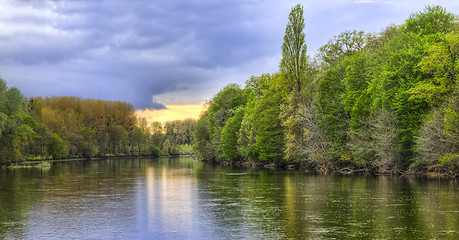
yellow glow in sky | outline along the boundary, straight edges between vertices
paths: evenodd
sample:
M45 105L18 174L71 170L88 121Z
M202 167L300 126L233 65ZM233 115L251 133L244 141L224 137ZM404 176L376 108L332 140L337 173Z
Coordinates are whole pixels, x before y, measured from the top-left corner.
M166 105L167 109L155 110L146 109L144 110L136 110L135 114L139 117L144 117L150 123L157 121L163 123L169 121L175 120L179 120L189 118L197 119L202 111L204 110L204 104L198 104L196 105Z

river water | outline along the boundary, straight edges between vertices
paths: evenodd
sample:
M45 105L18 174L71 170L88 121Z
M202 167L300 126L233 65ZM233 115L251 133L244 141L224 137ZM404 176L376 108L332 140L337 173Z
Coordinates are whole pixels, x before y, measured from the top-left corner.
M200 162L188 157L181 158L125 159L55 162L48 169L32 168L0 169L0 239L315 239L459 239L459 183L454 179L433 179L406 177L374 176L348 176L315 174L293 171L238 169Z

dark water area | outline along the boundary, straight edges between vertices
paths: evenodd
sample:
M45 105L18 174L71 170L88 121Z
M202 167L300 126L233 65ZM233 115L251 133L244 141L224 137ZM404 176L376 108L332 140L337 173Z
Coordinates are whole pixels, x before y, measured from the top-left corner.
M0 169L0 239L315 239L459 239L459 185L456 179L432 179L401 176L350 176L311 174L298 171L289 171L238 169L196 161L188 157L175 158L94 160L88 161L55 162L47 169L34 168Z

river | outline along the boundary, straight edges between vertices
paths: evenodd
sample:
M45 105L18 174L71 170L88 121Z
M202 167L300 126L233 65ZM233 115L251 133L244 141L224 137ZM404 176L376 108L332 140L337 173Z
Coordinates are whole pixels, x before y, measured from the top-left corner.
M177 158L92 160L53 162L50 168L0 168L0 239L312 239L459 239L459 185L456 179L432 179L401 176L349 176L314 174L297 171L285 171L261 169L240 169L201 162L188 157Z

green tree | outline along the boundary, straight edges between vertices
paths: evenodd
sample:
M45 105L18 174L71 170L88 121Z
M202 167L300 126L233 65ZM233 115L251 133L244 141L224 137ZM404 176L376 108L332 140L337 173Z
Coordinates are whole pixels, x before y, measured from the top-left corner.
M336 161L348 161L349 157L347 149L348 136L350 117L343 104L342 96L345 91L345 87L342 80L345 78L345 66L343 62L337 66L329 68L319 82L318 93L316 102L320 116L320 124L327 138L330 143L329 148L330 151L329 156L333 158Z
M410 94L410 100L419 100L427 102L431 106L435 105L448 93L452 92L455 79L457 75L457 65L456 60L459 55L459 34L455 33L447 33L440 42L430 45L427 50L427 53L418 64L423 73L427 74L427 78L419 82L407 92Z
M79 152L81 152L83 156L89 158L95 156L98 152L98 150L95 144L96 142L96 132L90 128L88 127L84 127L82 128L76 132L81 138L81 139L78 144L78 148Z
M307 48L305 41L303 10L302 6L298 4L291 10L284 37L284 42L282 46L282 57L280 65L280 70L283 76L282 80L284 80L287 94L284 98L286 98L285 104L280 106L281 111L280 116L284 130L284 137L285 145L283 150L285 159L289 161L297 161L305 157L303 149L306 148L304 138L304 118L305 114L302 112L304 103L301 93L306 77L307 61L306 54Z
M445 34L452 31L455 27L455 21L457 20L457 16L451 13L448 13L445 8L437 5L435 6L427 6L424 10L417 13L413 14L407 19L405 23L405 27L406 31L411 32L418 34L425 35L440 33Z
M0 79L0 162L9 162L22 160L24 158L21 154L21 147L25 143L21 140L25 140L27 136L33 129L24 122L26 106L26 100L19 90L16 88L8 88L4 80Z
M457 82L451 97L440 106L433 108L421 125L420 132L416 140L417 151L416 160L416 166L427 167L441 165L450 168L451 171L457 171L459 168L459 100L459 88Z
M194 131L194 139L193 148L197 155L201 158L205 160L211 160L215 159L215 151L216 147L213 145L211 132L210 134L209 129L209 123L208 119L209 117L208 112L201 115L196 124L196 127Z
M236 84L229 84L213 97L205 114L202 115L196 126L196 129L194 137L197 143L196 143L194 148L200 156L209 159L224 159L224 155L220 146L221 142L220 142L222 131L228 119L229 119L235 115L239 107L245 105L247 101L240 86ZM201 121L207 121L205 123Z
M59 159L65 156L66 146L66 144L62 138L56 133L51 133L48 137L47 146L47 150L49 155L51 155L53 159Z
M157 147L159 148L163 145L164 137L164 129L163 125L159 122L153 122L154 123L151 123L152 138L151 136L152 145Z
M220 146L224 156L227 161L237 160L241 157L238 151L237 142L238 138L237 134L238 134L240 129L242 120L244 116L244 108L240 108L235 115L228 120L224 127L222 131L221 142Z
M282 58L280 64L280 70L285 76L287 87L290 91L296 89L296 91L301 92L301 85L305 78L304 76L306 68L306 55L307 47L305 43L305 36L304 29L305 25L303 15L303 8L299 3L291 10L285 32L284 38L284 42L282 46Z
M129 134L130 136L131 151L133 154L136 150L138 155L141 155L142 142L143 142L144 135L142 131L139 127L136 126L135 125Z
M345 31L336 36L326 44L320 48L318 54L320 58L326 66L333 66L337 64L344 59L351 56L356 52L362 50L365 46L367 38L363 31L358 31L355 30L351 31Z
M256 102L253 114L255 115L254 123L257 127L256 140L256 149L258 153L259 160L271 162L280 162L284 160L284 154L283 152L285 143L284 138L284 134L281 119L279 118L281 111L280 106L285 103L285 102L281 95L282 76L278 75L273 75L269 88L264 90L260 99Z
M109 141L111 148L111 153L116 154L124 153L125 142L127 139L128 134L126 130L120 125L116 124L110 124L112 125L108 126L107 131L109 137Z
M288 161L296 161L305 160L306 156L306 152L303 150L307 148L305 137L305 122L304 124L306 113L304 112L305 108L299 91L293 91L289 95L286 100L286 104L281 105L280 119L282 119L282 124L284 133L284 137L285 145L283 150L284 154L284 158Z

